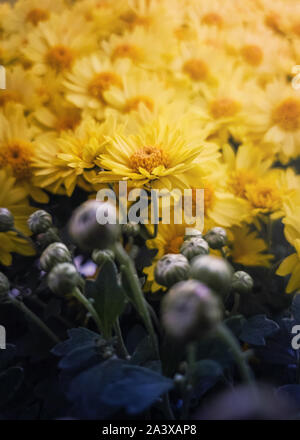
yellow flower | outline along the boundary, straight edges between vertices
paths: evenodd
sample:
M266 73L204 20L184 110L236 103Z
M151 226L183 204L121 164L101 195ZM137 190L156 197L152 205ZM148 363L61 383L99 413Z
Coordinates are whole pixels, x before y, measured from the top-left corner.
M75 106L79 108L88 110L99 119L103 118L106 105L104 98L104 92L107 92L111 87L123 88L123 77L129 67L127 63L112 63L102 55L94 53L93 55L84 58L78 61L74 66L71 72L66 75L66 79L63 83L66 89L66 99Z
M259 238L256 231L251 231L249 227L245 225L240 226L242 227L234 227L228 232L229 238L229 250L230 248L229 254L234 262L241 264L245 266L258 266L269 267L274 256L267 252L268 248L265 242L262 238Z
M86 117L74 131L63 131L58 139L54 134L38 138L35 156L33 160L34 178L35 184L41 188L45 188L54 193L65 193L71 197L76 184L88 191L92 191L91 180L95 175L96 159L103 150L106 143L106 136L112 134L115 129L114 119L109 118L102 124L97 123L91 118Z
M34 72L40 75L45 75L49 69L58 74L70 70L75 60L81 56L86 55L97 47L96 42L93 37L93 34L88 23L83 17L73 14L72 11L65 10L61 15L52 14L48 21L40 22L36 28L28 34L28 42L24 48L23 52L28 61L32 63Z
M0 183L1 187L0 202L0 207L4 207L10 210L14 217L15 227L23 233L28 235L29 231L27 225L27 217L35 210L30 207L26 198L26 192L21 187L16 184L16 180L7 170L1 169L0 172ZM16 232L11 231L9 232L0 232L0 263L6 265L10 265L12 261L12 257L11 253L16 252L25 255L34 255L35 252L29 242L17 236Z
M23 113L23 107L18 104L8 103L0 113L0 168L10 168L18 184L22 185L27 194L31 196L36 202L44 203L48 202L48 197L41 189L34 185L33 180L33 174L32 161L35 154L35 145L33 141L36 129L29 125Z
M106 170L98 174L94 182L113 182L126 179L131 185L170 189L175 188L181 189L187 186L187 176L189 172L195 165L196 157L200 162L202 155L206 161L209 154L209 144L202 141L199 132L190 133L187 127L182 126L172 127L165 119L161 118L141 127L138 133L126 136L117 134L110 138L110 142L105 153L99 157L98 165ZM212 158L218 156L214 146L210 150Z

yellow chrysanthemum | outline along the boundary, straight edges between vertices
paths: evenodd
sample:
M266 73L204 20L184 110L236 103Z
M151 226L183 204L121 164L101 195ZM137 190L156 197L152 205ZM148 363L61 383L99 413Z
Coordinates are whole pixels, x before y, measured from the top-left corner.
M200 162L202 155L205 161L209 155L209 144L202 141L199 132L189 133L187 127L174 127L161 118L145 126L142 126L137 134L132 134L127 136L116 134L112 137L105 153L100 156L98 163L105 171L100 172L94 182L113 182L127 179L131 185L170 189L175 188L181 189L187 186L187 174L195 165L196 157ZM210 147L211 159L219 157L215 147Z
M0 183L1 187L0 202L0 207L4 207L10 210L14 216L15 227L23 233L25 234L29 234L29 230L26 223L28 216L35 210L29 206L26 196L26 192L21 187L16 184L16 180L7 170L1 169L0 172ZM35 251L29 242L18 236L16 232L11 231L9 232L0 232L0 263L6 265L10 265L12 261L12 257L11 253L15 252L24 255L34 255Z
M33 176L32 161L35 154L35 146L33 140L36 129L29 125L27 120L24 115L23 111L23 107L18 104L9 103L0 113L0 169L9 168L16 180L33 199L41 203L47 203L48 197L40 188L33 184Z
M245 225L240 226L242 227L233 227L229 232L229 254L233 261L237 263L241 264L245 266L258 266L269 267L273 258L273 255L268 253L268 246L262 238L259 238L256 231L250 231L249 227Z

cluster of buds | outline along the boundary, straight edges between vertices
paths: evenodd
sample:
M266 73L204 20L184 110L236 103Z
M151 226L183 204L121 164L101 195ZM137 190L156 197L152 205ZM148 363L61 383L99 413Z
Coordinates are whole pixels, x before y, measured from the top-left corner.
M47 281L49 287L51 291L57 295L64 295L71 294L74 288L83 286L83 280L81 276L74 265L65 261L64 263L60 263L54 266L48 275Z
M38 249L43 250L52 243L60 241L60 237L59 237L57 229L53 225L52 217L49 213L44 210L37 210L29 217L28 222L28 226L31 231L35 236L37 247Z
M189 276L190 268L189 262L185 256L180 254L166 254L159 260L155 268L155 278L158 283L166 287L170 287L176 283L183 280L187 280Z

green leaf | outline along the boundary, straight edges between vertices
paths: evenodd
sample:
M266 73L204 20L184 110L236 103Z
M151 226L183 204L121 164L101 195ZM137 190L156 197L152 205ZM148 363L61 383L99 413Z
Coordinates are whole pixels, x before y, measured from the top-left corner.
M243 328L239 337L241 341L248 343L252 345L262 346L266 344L265 338L274 334L279 330L279 325L275 322L269 319L264 315L255 315L248 319Z
M111 336L113 326L119 315L123 312L125 304L125 296L124 291L120 283L116 266L113 261L107 261L101 269L97 278L95 281L88 280L86 283L86 290L87 296L95 301L94 306L101 320L103 336L107 338Z

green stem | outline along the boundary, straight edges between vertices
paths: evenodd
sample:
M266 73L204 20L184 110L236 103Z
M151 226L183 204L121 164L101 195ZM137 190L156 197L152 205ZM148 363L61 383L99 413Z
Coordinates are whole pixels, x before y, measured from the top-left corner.
M33 312L21 301L14 298L10 298L10 302L14 305L21 311L22 311L29 321L31 321L43 331L54 344L56 344L60 342L59 338L55 335L45 323Z
M98 315L95 309L89 299L84 296L81 292L78 287L75 287L72 292L73 296L85 307L93 318L95 322L100 333L102 333L102 324Z
M112 249L120 265L122 265L133 296L133 300L138 311L144 322L146 328L149 334L152 344L153 348L158 359L159 359L159 352L157 338L153 327L152 322L150 315L138 277L133 263L131 259L126 252L120 242L116 242L113 246Z
M250 385L254 384L253 376L250 368L249 367L241 350L238 342L227 327L223 324L220 324L217 328L216 333L224 342L230 349L232 353L240 373L240 375L244 382Z
M118 340L119 349L121 354L124 359L130 359L130 356L125 345L122 334L119 321L119 319L118 317L114 325L114 329Z
M195 342L191 342L187 347L187 361L188 365L187 372L187 379L185 391L183 398L183 405L182 412L180 418L182 420L186 420L188 417L189 410L192 394L192 385L193 387L192 380L192 375L195 363L196 363L197 346Z

